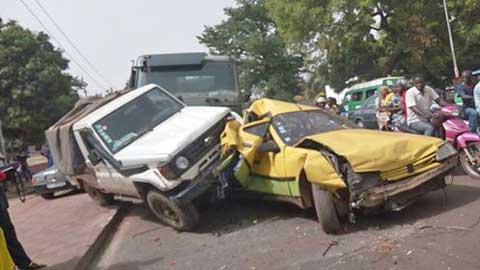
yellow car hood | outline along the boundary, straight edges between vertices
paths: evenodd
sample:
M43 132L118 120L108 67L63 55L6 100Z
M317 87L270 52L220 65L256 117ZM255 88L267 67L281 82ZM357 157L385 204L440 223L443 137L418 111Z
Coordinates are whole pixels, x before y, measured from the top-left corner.
M394 170L433 156L434 157L438 148L444 142L436 138L410 134L377 131L362 129L345 129L313 135L305 138L296 145L302 148L302 144L308 140L313 141L327 147L338 155L345 157L351 165L354 171L359 172L378 171L383 172Z

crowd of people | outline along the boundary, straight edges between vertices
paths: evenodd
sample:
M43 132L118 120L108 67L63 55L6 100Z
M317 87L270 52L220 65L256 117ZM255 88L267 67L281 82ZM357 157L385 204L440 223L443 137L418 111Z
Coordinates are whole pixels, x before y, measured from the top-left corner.
M433 136L435 133L435 126L432 122L432 113L431 109L434 102L441 106L448 105L433 88L427 84L422 77L418 76L409 81L402 79L398 80L391 88L384 86L380 87L378 95L375 101L376 107L376 116L379 129L389 131L389 124L394 124L399 125L404 124L415 131L428 136ZM462 117L468 121L471 132L480 132L478 123L480 112L480 82L476 81L470 70L465 70L462 74L462 81L456 88L457 93L463 102ZM342 113L342 106L338 105L334 98L328 98L321 96L314 101L316 106L336 114Z

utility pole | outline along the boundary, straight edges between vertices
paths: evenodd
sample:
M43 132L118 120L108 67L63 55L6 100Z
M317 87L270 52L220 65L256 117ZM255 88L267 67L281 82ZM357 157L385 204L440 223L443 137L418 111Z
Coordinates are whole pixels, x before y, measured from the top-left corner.
M450 44L452 57L453 61L454 68L455 78L459 78L459 70L457 64L455 51L452 33L451 31L450 20L448 13L448 10L446 0L443 0L443 3L445 14L447 26L449 36L449 40Z

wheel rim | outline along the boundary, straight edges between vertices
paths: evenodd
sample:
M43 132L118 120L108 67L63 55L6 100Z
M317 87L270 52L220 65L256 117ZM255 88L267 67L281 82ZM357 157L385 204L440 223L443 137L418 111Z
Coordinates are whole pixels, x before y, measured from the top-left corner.
M480 178L480 174L479 170L480 166L480 150L479 148L480 144L476 143L475 144L471 144L467 146L472 156L475 160L477 164L473 164L470 160L465 152L465 150L461 152L460 157L461 163L466 173L473 177L478 178Z
M151 201L153 208L153 209L157 215L161 216L165 219L170 223L175 224L179 224L180 220L178 216L172 208L166 204L159 200L155 199Z

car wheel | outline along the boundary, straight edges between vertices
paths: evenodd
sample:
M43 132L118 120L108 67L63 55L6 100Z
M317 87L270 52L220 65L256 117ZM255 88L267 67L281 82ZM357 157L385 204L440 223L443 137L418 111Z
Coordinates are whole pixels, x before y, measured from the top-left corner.
M177 204L165 195L158 191L154 190L150 190L146 197L148 205L151 210L160 221L165 224L170 226L179 231L188 231L193 229L198 223L199 218L198 211L192 203L187 203L181 206Z
M314 204L318 219L323 229L327 233L335 233L341 231L342 227L339 216L336 210L334 201L334 197L332 193L328 191L321 189L318 185L312 184L312 192Z
M112 194L105 193L85 183L83 184L84 188L87 193L95 202L101 206L105 206L109 205L113 202L114 198L114 195Z
M365 128L365 126L362 120L358 119L358 121L357 119L355 123L358 125L356 126L359 126L361 128Z
M47 200L50 200L54 198L54 192L50 192L52 193L46 193L40 194L41 197Z

